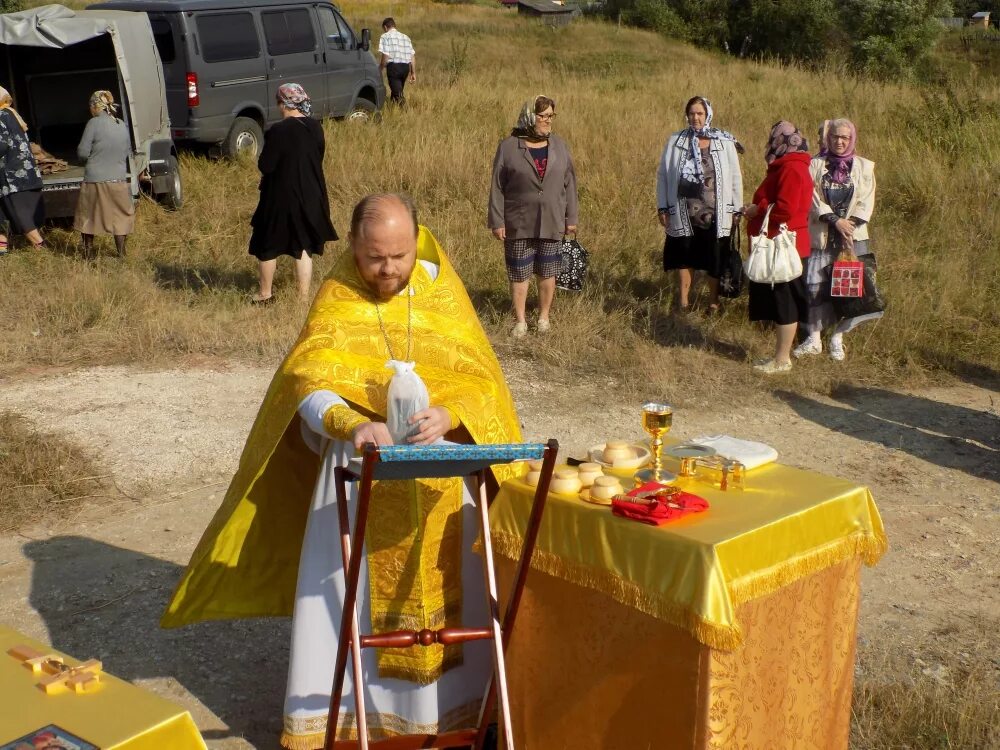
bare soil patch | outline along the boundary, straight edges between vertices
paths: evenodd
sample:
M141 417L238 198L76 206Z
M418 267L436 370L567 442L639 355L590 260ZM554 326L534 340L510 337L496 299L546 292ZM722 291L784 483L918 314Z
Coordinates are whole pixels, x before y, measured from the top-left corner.
M211 748L276 748L287 659L288 622L280 619L203 624L170 632L157 628L158 617L198 538L218 505L272 370L215 362L211 367L155 371L108 367L7 380L0 389L0 410L19 413L38 429L54 433L80 447L129 494L115 500L95 499L65 518L44 514L19 532L0 535L0 620L77 656L102 658L110 671L190 707ZM682 437L723 432L774 444L785 463L850 478L871 487L883 515L892 548L878 567L866 572L860 627L862 667L889 685L900 675L915 675L946 688L972 675L995 698L1000 675L1000 599L996 584L1000 567L1000 399L996 382L956 384L907 393L873 388L840 389L831 397L785 393L755 396L751 402L690 399L677 405L674 434ZM617 398L614 377L542 379L532 363L508 358L504 363L528 438L559 437L565 454L576 455L605 438L640 438L636 403Z

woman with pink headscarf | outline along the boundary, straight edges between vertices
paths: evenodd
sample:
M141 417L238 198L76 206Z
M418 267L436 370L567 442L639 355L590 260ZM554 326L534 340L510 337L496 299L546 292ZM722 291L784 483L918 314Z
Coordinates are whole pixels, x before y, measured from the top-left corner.
M821 141L819 154L811 160L810 169L814 185L813 203L809 226L812 249L804 274L808 290L809 307L808 318L804 325L807 336L793 352L795 358L822 353L821 333L827 328L834 327L829 343L829 356L836 361L843 361L847 355L842 336L862 322L880 318L883 312L875 312L838 320L831 298L831 276L833 264L842 250L851 250L859 258L870 255L868 225L873 212L875 191L874 163L855 154L857 131L851 120L841 118L824 122L820 131Z
M768 166L765 178L754 194L751 204L744 207L743 212L749 219L748 233L753 236L760 234L766 210L771 207L768 236L776 236L783 224L796 235L796 249L803 260L810 255L810 241L808 233L808 221L813 195L813 183L809 171L810 157L807 140L793 123L781 120L772 127L765 156ZM799 277L784 283L749 283L749 316L752 321L774 322L777 332L774 357L755 363L755 369L766 374L787 372L792 369L791 352L798 323L807 321L808 306L803 278Z
M268 130L258 164L261 175L259 202L251 220L252 232L248 251L259 261L259 293L250 299L253 304L266 305L274 301L272 285L278 257L285 255L295 258L295 273L300 300L308 301L312 274L312 255L323 255L324 243L339 239L330 218L330 209L323 167L325 136L321 124L311 117L312 103L304 89L298 83L284 83L276 92L277 103L283 119Z

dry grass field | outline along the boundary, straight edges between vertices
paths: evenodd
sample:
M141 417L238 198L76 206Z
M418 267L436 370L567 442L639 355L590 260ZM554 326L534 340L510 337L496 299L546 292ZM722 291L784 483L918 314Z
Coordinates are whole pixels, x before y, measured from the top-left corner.
M798 368L782 387L825 390L841 382L919 383L935 373L991 374L1000 368L1000 93L996 80L965 77L949 87L925 89L740 61L669 42L652 34L587 20L557 32L494 8L424 3L346 2L345 13L355 26L376 28L385 13L394 12L419 49L419 80L408 89L410 110L388 111L377 125L328 122L326 165L334 223L344 233L353 202L372 190L403 190L415 196L423 219L451 254L500 350L515 346L505 336L510 321L501 249L485 228L485 203L492 155L526 97L545 91L558 101L557 131L571 144L581 190L581 239L592 252L592 276L583 295L559 294L552 333L541 345L531 339L516 349L560 368L615 370L627 391L652 382L667 385L678 398L709 393L717 396L765 384L749 371L748 360L769 350L771 334L746 322L745 299L729 303L722 318L678 320L670 315L671 284L660 268L661 232L655 218L654 170L665 136L682 125L682 104L695 92L713 99L717 126L732 130L748 147L743 162L747 199L764 173L763 146L770 125L779 118L791 119L811 135L824 117L848 115L860 126L859 152L877 162L878 196L872 227L881 278L891 306L884 320L849 337L850 360L837 366L823 359ZM258 177L254 164L222 162L187 153L181 158L188 203L176 214L144 201L127 261L81 262L72 232L51 230L52 253L15 252L0 267L0 372L35 366L164 361L188 355L233 357L273 363L283 354L302 320L286 263L279 272L279 305L261 311L246 304L255 283L255 264L246 251ZM318 267L317 281L346 243L331 244Z
M340 3L353 26L377 29L382 16L393 14L418 48L418 82L408 86L408 110L387 110L377 124L327 123L327 173L334 224L344 235L353 203L370 191L406 191L416 199L422 219L451 255L500 354L528 361L540 377L558 370L563 378L613 377L619 398L665 392L681 406L744 400L773 387L788 391L830 393L843 384L912 388L953 378L996 382L1000 365L1000 81L970 72L934 89L730 59L640 32L587 19L557 32L486 5L349 1ZM770 350L772 333L746 321L746 297L728 303L721 317L671 315L672 285L659 266L662 237L655 215L654 169L666 136L683 125L682 104L696 92L713 100L717 126L733 131L748 148L743 160L746 199L764 174L763 143L773 121L789 118L811 135L824 117L848 116L860 127L859 153L876 161L878 187L872 242L890 307L883 321L849 335L847 363L816 357L777 382L753 374L748 361ZM126 261L115 260L108 237L100 246L105 255L91 264L80 259L74 234L58 227L48 230L49 253L22 248L0 261L0 377L104 364L132 364L150 368L225 360L263 366L276 365L294 339L306 310L295 298L290 263L279 263L278 304L258 310L247 303L256 283L256 264L246 253L259 176L254 163L217 161L189 152L181 157L187 204L173 214L144 199ZM556 128L573 150L581 192L580 240L591 250L592 271L584 294L557 296L551 335L513 343L501 248L485 227L485 206L492 155L524 100L541 91L557 99ZM949 664L959 679L943 684L917 669L902 674L889 637L860 647L852 747L863 750L999 747L1000 697L996 663ZM19 518L109 490L101 469L55 435L36 433L13 415L0 414L0 507L19 515L0 519L0 529L16 527ZM316 285L346 244L332 243L317 264ZM997 635L983 631L980 652L987 654Z

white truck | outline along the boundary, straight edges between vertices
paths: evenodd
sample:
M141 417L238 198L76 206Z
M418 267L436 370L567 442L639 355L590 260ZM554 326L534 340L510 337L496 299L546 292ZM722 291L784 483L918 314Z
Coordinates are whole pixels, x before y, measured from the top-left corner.
M15 107L27 123L30 140L56 158L68 162L68 168L43 175L43 198L47 219L73 216L85 168L75 152L89 117L89 97L94 90L109 90L115 95L132 139L132 152L129 161L129 181L134 199L143 188L168 208L179 209L184 198L175 145L171 139L163 74L148 17L143 13L108 10L75 11L60 5L48 5L21 12L0 15L0 82L11 92Z

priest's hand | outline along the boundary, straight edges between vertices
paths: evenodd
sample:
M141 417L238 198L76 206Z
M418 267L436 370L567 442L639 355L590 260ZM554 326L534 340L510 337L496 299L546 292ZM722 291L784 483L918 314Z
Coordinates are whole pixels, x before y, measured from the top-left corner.
M390 433L385 423L363 422L354 429L352 435L355 448L359 450L367 443L374 443L379 446L385 446L392 445L393 441Z
M442 406L433 406L413 414L409 421L411 425L419 425L419 431L409 437L408 443L418 445L428 445L443 437L452 427L451 414Z

